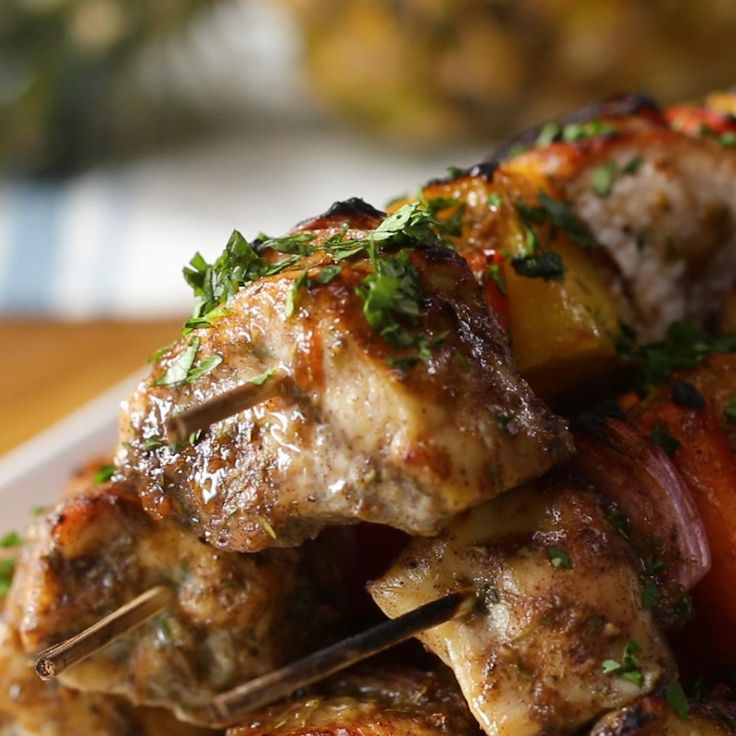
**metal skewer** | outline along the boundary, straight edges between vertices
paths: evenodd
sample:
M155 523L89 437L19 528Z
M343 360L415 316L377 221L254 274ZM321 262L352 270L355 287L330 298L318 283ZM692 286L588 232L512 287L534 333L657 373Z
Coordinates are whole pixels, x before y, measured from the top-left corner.
M80 633L41 652L35 664L36 673L43 680L52 679L68 668L83 661L119 637L141 625L170 606L173 600L173 593L169 588L158 586L149 590L102 619Z
M250 381L204 403L175 415L168 420L166 429L168 438L171 443L183 442L193 433L199 430L205 430L215 423L242 411L253 407L279 394L287 380L285 374L275 372L259 382Z
M469 613L476 604L474 590L468 589L453 593L424 605L397 618L383 623L312 654L300 660L217 696L205 706L179 710L178 715L185 720L214 727L226 727L234 724L245 714L292 695L296 691L321 680L400 643L420 632Z

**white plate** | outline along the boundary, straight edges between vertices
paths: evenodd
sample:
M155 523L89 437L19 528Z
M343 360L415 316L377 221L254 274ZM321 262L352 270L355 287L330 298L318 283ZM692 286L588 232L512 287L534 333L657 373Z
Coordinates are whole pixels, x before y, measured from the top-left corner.
M124 380L57 423L0 459L0 534L12 530L22 531L28 524L30 511L33 507L52 505L56 500L61 488L75 470L93 458L111 453L115 445L119 403L129 395L142 376L141 371Z

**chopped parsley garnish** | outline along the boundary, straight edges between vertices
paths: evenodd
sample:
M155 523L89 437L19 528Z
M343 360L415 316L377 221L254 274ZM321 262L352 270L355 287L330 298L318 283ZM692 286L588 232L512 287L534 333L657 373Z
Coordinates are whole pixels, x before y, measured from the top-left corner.
M4 598L8 593L12 584L13 576L15 568L15 559L0 559L0 598Z
M631 640L624 647L621 663L613 659L606 660L602 663L602 667L604 674L615 675L631 682L641 688L644 683L644 675L640 664L636 655L641 651L640 647L635 641Z
M366 277L356 289L364 304L363 313L369 325L390 344L397 347L406 347L412 345L415 340L414 336L403 327L398 319L403 318L411 322L420 316L423 291L417 268L410 261L408 251L402 250L394 257L372 257L374 273Z
M263 384L275 373L275 369L268 369L262 373L255 376L249 379L248 378L248 382L259 386Z
M146 450L151 450L156 449L165 445L166 444L162 438L158 437L152 437L145 440L142 447Z
M573 566L570 556L565 549L555 546L548 546L547 549L548 558L553 567L561 569L571 570Z
M299 289L308 288L315 284L324 285L330 282L339 275L342 267L338 264L333 265L324 267L319 270L316 277L312 278L306 270L294 281L287 296L284 312L286 318L292 317L296 309Z
M736 422L736 394L728 401L724 407L723 412L725 418L730 422Z
M533 278L541 278L545 280L562 280L565 270L561 257L555 252L548 251L528 255L516 256L511 259L511 266L518 275Z
M409 258L410 249L446 245L443 235L459 235L465 203L453 198L440 198L429 201L423 198L403 206L383 219L373 231L358 239L349 239L347 226L324 241L314 244L315 234L298 233L282 238L270 238L262 234L252 245L239 232L234 231L223 253L210 265L198 252L184 270L185 281L193 288L197 301L192 317L185 326L184 335L196 328L210 327L213 320L226 313L224 303L247 283L297 267L300 258L322 251L332 262L316 271L307 269L294 281L287 296L284 312L287 318L295 313L300 289L327 284L340 274L340 261L357 256L368 256L373 270L356 288L356 292L363 301L363 313L369 325L387 342L394 347L414 349L412 355L394 360L408 362L426 359L443 338L417 334L415 328L425 299L418 271ZM195 364L200 342L195 336L179 354L155 385L178 386L201 377L221 363L221 356L211 356ZM272 264L262 255L268 248L288 256ZM434 214L454 207L450 217L439 223Z
M113 464L107 464L98 468L94 474L93 479L93 483L98 484L102 484L108 482L112 478L116 471L116 466Z
M639 170L644 162L644 158L637 155L631 159L621 168L621 172L627 175L635 175Z
M685 381L675 381L672 386L671 395L674 403L685 408L700 410L705 408L706 403L704 398L692 383Z
M658 420L653 423L650 436L653 442L664 450L670 456L674 454L679 448L681 444L679 440L671 434L666 424L662 420Z
M183 385L198 379L207 374L223 362L222 356L214 354L207 357L199 363L194 364L200 347L200 339L195 337L186 346L168 368L164 375L155 381L154 386L169 386L174 387Z
M46 511L46 507L44 506L36 506L31 508L29 512L31 516L37 517L43 515Z
M596 195L601 198L605 198L611 193L617 172L617 166L615 162L611 161L604 164L594 169L591 173L591 188Z
M674 680L669 683L666 690L666 697L669 704L677 715L681 718L686 719L689 715L689 701L679 681Z
M493 209L496 210L501 207L502 201L502 197L497 193L491 193L486 199L486 204Z
M653 387L666 383L676 371L694 368L711 354L736 352L736 335L712 335L691 321L681 321L671 324L663 341L638 346L636 330L624 323L620 323L620 331L615 337L617 352L628 362L637 370L639 389L644 392Z
M617 174L632 175L637 173L644 160L641 156L635 156L625 164L619 168L618 164L614 161L610 161L603 164L592 171L590 180L592 190L598 197L603 198L607 197L611 193Z
M446 197L426 198L422 197L420 200L443 233L447 235L456 237L461 235L462 230L463 218L467 207L465 202L457 198L451 197ZM448 209L450 212L449 216L438 217L438 215L447 213Z
M704 123L701 123L699 131L700 136L714 139L719 145L725 148L730 148L736 145L736 131L728 131L720 134L715 132L711 127Z
M307 233L294 235L279 239L267 239L261 246L267 245L280 252L294 253L291 257L274 264L268 262L259 255L254 247L236 230L232 234L223 252L211 265L197 252L191 260L189 266L184 268L184 278L194 291L197 301L188 329L208 326L213 318L219 314L215 310L244 285L259 278L278 273L290 267L299 259L304 247L314 236Z
M217 354L214 354L207 357L195 366L190 369L186 377L186 382L190 382L198 379L210 372L216 367L222 363L223 359L221 355Z
M596 248L597 242L588 229L575 213L569 204L561 200L554 198L541 191L539 197L540 204L554 226L566 233L571 240L584 249L589 250Z
M563 125L557 122L547 123L542 129L536 140L536 147L542 147L558 141L575 142L601 136L610 136L616 133L616 127L612 124L605 121L594 119L584 122L572 122Z
M23 541L20 535L15 531L10 531L2 536L0 539L0 548L13 548L18 547L22 545Z
M718 141L721 146L725 148L730 148L736 146L736 131L729 131L724 133L723 133L718 137Z
M658 606L661 600L660 594L656 584L651 581L648 581L643 584L641 599L643 607L651 609Z

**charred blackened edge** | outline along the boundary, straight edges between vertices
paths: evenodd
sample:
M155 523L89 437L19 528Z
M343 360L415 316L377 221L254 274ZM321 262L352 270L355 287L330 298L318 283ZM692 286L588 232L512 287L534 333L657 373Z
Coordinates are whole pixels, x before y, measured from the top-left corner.
M469 167L458 169L445 176L434 178L427 182L427 186L441 185L451 183L465 177L482 177L489 181L500 164L512 156L517 149L532 148L544 127L550 122L556 122L563 125L571 123L583 123L599 118L617 118L638 115L648 116L654 121L666 125L659 105L654 99L643 93L633 93L612 97L585 106L559 117L533 126L501 142L493 151L487 160Z
M533 126L512 137L505 140L497 146L488 159L496 164L513 155L514 151L519 148L528 148L534 145L544 127L551 122L556 122L562 125L574 123L583 123L600 118L622 118L632 116L646 116L655 121L666 125L661 108L654 99L643 93L633 93L629 94L614 96L582 107L569 113Z
M454 170L450 173L441 177L436 177L428 181L426 186L445 185L466 177L482 177L489 181L491 180L500 162L501 161L493 160L476 164L469 167Z
M362 199L357 197L347 199L333 203L327 211L312 218L305 219L297 224L294 229L301 230L318 229L337 226L342 224L361 229L372 229L386 217L386 213L373 207Z

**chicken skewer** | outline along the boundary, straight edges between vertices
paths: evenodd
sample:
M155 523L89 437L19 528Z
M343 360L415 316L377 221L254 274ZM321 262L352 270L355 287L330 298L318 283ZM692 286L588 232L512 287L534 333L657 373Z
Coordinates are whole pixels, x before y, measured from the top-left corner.
M564 423L548 411L514 372L505 338L487 308L466 264L440 242L433 222L421 208L411 205L389 219L358 200L336 205L325 215L303 224L288 237L251 246L236 234L213 267L196 258L188 276L199 292L200 304L188 335L162 359L124 407L118 465L140 488L145 509L162 516L161 506L216 547L240 552L298 545L325 527L371 520L421 535L433 533L455 513L548 470L573 450ZM207 421L232 414L182 445L171 446L163 439L179 418L213 408L219 408ZM235 396L254 396L268 400L244 411Z
M8 604L8 615L25 649L31 655L72 636L74 643L52 648L61 651L61 666L56 673L63 684L81 690L121 694L133 702L172 708L177 704L200 702L240 682L262 675L338 636L343 570L335 563L330 540L319 540L298 550L275 550L256 555L224 554L208 546L170 521L155 522L142 510L134 489L122 481L92 487L66 500L35 525L20 560ZM99 619L110 614L119 621L119 608L143 593L144 606L133 607L135 628L127 632L103 627L99 638ZM93 636L79 636L79 630L91 625ZM146 599L155 610L145 610Z
M181 430L179 434L180 436L185 433L182 431ZM270 525L270 523L267 519L266 524L269 525ZM210 366L211 364L215 361L210 361ZM198 429L200 428L198 427L197 427ZM211 355L210 357L212 357ZM168 374L168 371L167 372Z
M720 147L710 138L696 138L674 130L654 103L641 97L628 97L591 106L563 119L528 131L498 150L491 161L425 185L420 194L427 207L452 228L451 239L483 285L488 301L505 317L519 371L539 394L548 398L562 397L621 372L617 346L621 320L637 330L645 341L661 338L672 321L687 318L702 322L718 310L722 298L736 278L736 149Z

